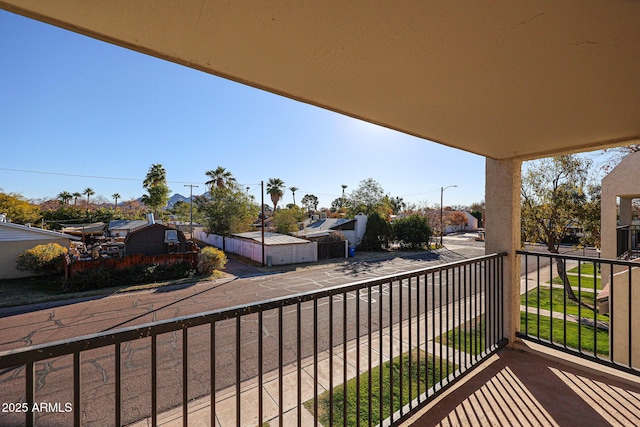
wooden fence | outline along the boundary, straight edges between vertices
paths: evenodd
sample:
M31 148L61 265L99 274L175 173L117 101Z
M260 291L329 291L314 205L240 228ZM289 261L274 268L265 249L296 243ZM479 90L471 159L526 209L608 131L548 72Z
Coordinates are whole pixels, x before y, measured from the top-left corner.
M125 256L121 258L114 258L91 260L75 261L66 264L65 275L67 278L72 277L80 272L101 267L109 268L117 270L122 270L137 265L149 265L151 264L169 266L183 262L188 262L195 268L197 267L198 257L198 252L186 252L182 253L176 253L152 255L134 254Z

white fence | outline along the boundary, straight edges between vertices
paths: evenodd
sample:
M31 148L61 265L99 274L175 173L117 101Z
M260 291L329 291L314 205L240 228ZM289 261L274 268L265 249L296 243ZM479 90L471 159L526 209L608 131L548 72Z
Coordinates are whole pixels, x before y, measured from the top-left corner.
M317 242L310 242L305 243L274 245L266 245L264 249L265 264L278 265L313 262L318 260ZM193 234L195 239L199 240L218 248L253 260L262 263L262 245L254 241L232 237L225 237L213 234L207 234L202 228L195 228Z

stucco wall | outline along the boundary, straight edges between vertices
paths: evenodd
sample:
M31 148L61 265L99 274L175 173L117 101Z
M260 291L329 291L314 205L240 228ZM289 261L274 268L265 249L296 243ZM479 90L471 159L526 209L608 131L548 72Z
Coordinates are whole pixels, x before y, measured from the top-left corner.
M631 268L631 274L628 269L614 274L613 285L609 292L611 296L609 301L612 305L610 315L613 321L613 338L611 343L613 350L613 357L614 361L624 364L629 364L629 352L630 344L632 347L632 358L631 363L633 367L640 368L640 267ZM629 341L629 318L630 314L629 293L629 273L631 276L631 345Z
M34 273L18 271L15 267L17 258L19 254L40 244L56 243L67 248L69 247L69 238L45 239L36 240L14 241L0 242L0 279L8 279L30 277L34 276Z

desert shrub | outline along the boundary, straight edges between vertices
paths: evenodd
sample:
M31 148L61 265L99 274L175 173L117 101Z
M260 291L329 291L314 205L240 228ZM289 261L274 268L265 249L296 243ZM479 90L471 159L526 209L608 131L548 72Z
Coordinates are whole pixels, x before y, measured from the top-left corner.
M56 243L50 243L48 244L38 245L19 254L16 263L16 268L21 271L29 271L41 275L49 275L62 273L64 270L64 257L68 249Z
M393 224L394 235L400 246L404 248L417 249L427 245L432 234L427 218L420 215L415 214L404 218L397 219Z
M205 247L199 252L198 257L198 264L197 269L198 273L203 274L207 274L211 273L215 270L219 270L223 269L227 262L227 258L223 251L219 249L212 247Z

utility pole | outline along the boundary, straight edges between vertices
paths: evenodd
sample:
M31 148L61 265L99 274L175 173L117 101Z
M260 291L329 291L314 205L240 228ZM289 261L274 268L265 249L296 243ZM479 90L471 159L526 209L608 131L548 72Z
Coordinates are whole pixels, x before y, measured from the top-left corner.
M450 185L446 187L441 187L441 193L440 214L440 245L442 248L443 244L444 225L443 220L443 194L445 189L453 187L457 187L457 185Z
M186 187L190 187L190 239L193 240L193 187L198 188L198 185L188 184L183 185Z

